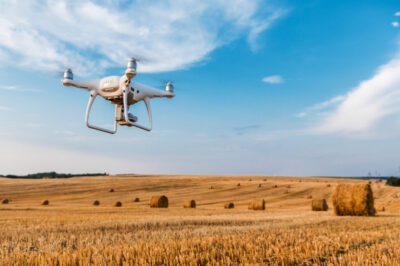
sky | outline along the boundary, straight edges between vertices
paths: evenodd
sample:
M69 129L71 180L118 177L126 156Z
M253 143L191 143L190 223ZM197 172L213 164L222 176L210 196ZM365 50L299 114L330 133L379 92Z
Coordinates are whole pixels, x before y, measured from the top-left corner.
M0 9L0 174L23 174L47 171L74 173L91 172L154 174L224 174L322 176L379 176L400 175L400 5L398 1L346 0L296 0L138 1L111 0L105 1L55 1L51 0L23 1L1 0ZM161 89L166 81L174 81L176 98L152 99L153 131L147 132L135 128L119 127L117 134L111 135L86 128L84 118L89 92L72 87L65 87L60 83L62 71L67 67L72 68L75 79L89 79L124 74L127 59L132 56L139 57L137 81ZM97 98L92 113L93 123L109 128L113 123L113 105ZM132 108L141 123L146 123L146 114L143 102Z

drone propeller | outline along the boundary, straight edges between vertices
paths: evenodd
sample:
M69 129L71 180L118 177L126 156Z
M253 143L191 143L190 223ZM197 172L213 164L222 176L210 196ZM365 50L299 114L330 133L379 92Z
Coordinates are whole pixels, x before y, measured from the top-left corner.
M44 73L46 73L48 75L58 78L63 78L64 76L65 70L70 68L65 64L59 63L54 70L45 70Z

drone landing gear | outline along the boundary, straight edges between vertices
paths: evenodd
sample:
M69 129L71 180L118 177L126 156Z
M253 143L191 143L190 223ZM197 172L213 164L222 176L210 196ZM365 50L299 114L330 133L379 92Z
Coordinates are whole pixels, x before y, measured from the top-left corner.
M96 91L91 91L89 101L87 107L86 113L85 120L87 127L104 132L111 134L115 134L117 131L117 125L119 124L122 126L130 126L128 127L134 126L141 129L148 131L152 131L152 119L150 105L149 98L144 98L144 100L148 114L148 117L150 126L148 127L135 123L138 121L137 117L132 115L128 113L129 109L128 100L128 94L125 88L123 91L123 105L117 103L115 110L115 115L114 128L115 129L111 130L93 125L89 123L89 118L92 106L98 94Z
M97 92L93 91L91 91L89 101L87 107L85 121L87 127L94 129L111 134L115 134L117 131L117 121L114 122L114 130L111 130L95 126L90 124L89 121L89 117L92 106L94 101L98 94Z
M127 123L128 126L134 126L141 129L148 131L151 131L152 129L152 120L150 104L149 98L144 98L144 103L145 103L148 114L149 123L149 127L144 126L136 123L137 119L136 117L136 121L132 121L129 117L130 114L128 113L129 109L128 100L128 87L125 87L123 90L123 115L125 123Z

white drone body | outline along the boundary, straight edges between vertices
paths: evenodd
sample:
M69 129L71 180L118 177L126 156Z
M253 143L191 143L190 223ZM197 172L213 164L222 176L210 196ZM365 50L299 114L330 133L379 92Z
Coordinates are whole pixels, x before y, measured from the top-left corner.
M136 76L136 68L137 64L135 59L131 58L128 63L125 75L121 76L111 76L95 80L81 80L77 81L73 80L73 75L71 69L66 69L63 80L61 81L64 86L72 86L90 91L90 96L86 112L85 123L90 128L112 134L116 134L118 125L131 127L132 126L148 131L152 131L152 118L150 104L149 100L152 98L158 98L163 97L170 98L174 97L173 86L171 82L167 82L165 91L135 82L131 82L132 78ZM114 129L111 130L89 124L89 119L90 113L94 100L99 95L113 104L115 104L115 116ZM137 103L144 100L148 114L149 122L149 126L144 126L137 123L137 117L129 113L129 106Z

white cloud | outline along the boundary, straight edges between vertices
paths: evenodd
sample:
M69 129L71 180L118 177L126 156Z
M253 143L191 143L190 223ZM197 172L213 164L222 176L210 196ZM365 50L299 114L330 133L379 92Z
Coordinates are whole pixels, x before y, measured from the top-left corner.
M0 90L12 91L25 92L44 92L41 90L37 89L25 88L21 88L17 86L1 85L0 86Z
M397 16L400 16L400 10L399 12L397 12L393 15Z
M392 26L395 27L399 27L399 23L397 22L392 22Z
M261 80L266 83L276 84L283 83L284 81L282 77L278 75L275 75L271 76L265 77Z
M30 122L26 123L23 125L26 127L33 128L37 128L42 127L42 124L38 123Z
M320 123L313 128L313 132L325 134L330 133L367 133L375 125L384 118L394 114L400 114L400 56L398 56L388 63L380 67L375 75L368 80L361 82L359 85L344 96L339 96L340 101L332 99L331 101L340 103L335 109L327 114Z
M319 103L307 108L303 111L294 115L295 117L299 117L300 118L305 117L317 111L324 110L337 104L345 99L345 96L341 95L339 96L337 96L329 100Z
M11 111L14 109L4 106L0 106L0 111Z
M301 112L296 114L293 116L300 118L306 117L308 114L305 112Z
M125 173L134 171L143 171L147 169L151 169L151 165L138 159L133 162L121 157L117 158L115 157L75 150L65 149L27 143L20 141L7 140L1 139L0 144L2 151L0 154L0 164L1 174L23 174L47 171L54 171L70 173L94 172ZM23 161L23 167L20 166Z
M251 49L255 50L257 45L257 36L269 27L271 23L283 15L285 10L271 7L257 0L206 1L140 1L131 3L116 1L80 1L76 0L66 1L45 0L37 1L22 1L3 0L0 4L0 61L5 65L13 63L30 69L51 70L58 70L62 67L69 66L76 72L87 74L110 67L122 67L129 56L136 56L144 58L146 63L138 65L141 72L162 71L180 69L202 60L213 50L241 36L247 36Z

